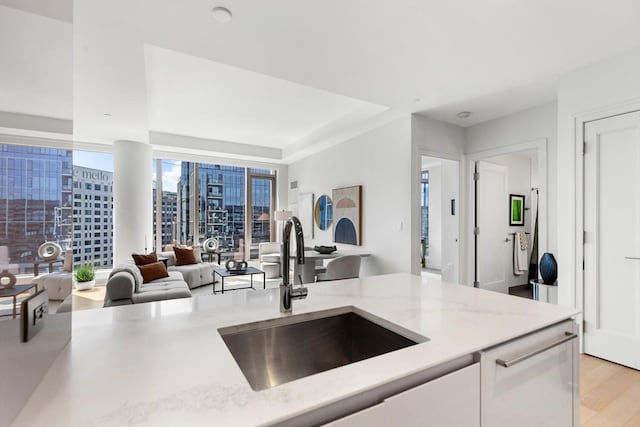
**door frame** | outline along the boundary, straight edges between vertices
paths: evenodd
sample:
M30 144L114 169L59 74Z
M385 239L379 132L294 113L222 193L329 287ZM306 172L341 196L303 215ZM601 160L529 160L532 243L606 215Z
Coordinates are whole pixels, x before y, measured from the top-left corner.
M473 265L475 257L475 248L473 244L475 199L474 183L475 161L483 161L498 156L533 150L537 151L539 197L538 202L538 253L547 252L548 242L548 192L547 188L548 170L548 138L541 138L533 140L522 142L506 146L466 154L464 173L468 191L466 195L468 208L466 212L465 225L467 239L466 250L466 258L470 263L466 273L466 284L473 287L475 265Z
M246 188L245 221L245 258L248 262L251 258L251 250L253 235L253 214L252 210L253 198L253 179L262 179L271 181L272 186L270 199L271 207L269 215L270 215L270 222L269 226L270 232L270 241L273 242L275 237L276 227L276 222L272 216L276 210L277 196L277 178L276 174L264 174L252 172L248 166L245 170L246 183L245 188Z
M583 265L584 259L584 217L585 213L584 198L585 185L584 184L585 176L584 157L585 127L588 122L599 120L640 110L640 98L632 101L625 102L606 107L596 108L589 112L573 116L574 128L573 127L575 162L575 227L572 231L574 244L574 255L570 261L570 266L574 273L575 288L570 291L573 301L573 306L581 312L575 317L579 326L580 352L584 353L584 330L585 286Z
M458 263L457 267L458 282L462 283L466 274L465 261L463 257L465 251L463 248L465 243L464 236L464 223L463 218L464 198L463 176L464 162L463 157L453 154L430 149L422 147L418 147L413 153L418 162L417 173L413 178L412 183L418 184L415 188L414 195L419 196L422 170L422 157L429 157L458 162L458 202L456 208L458 219ZM420 275L422 268L419 262L419 252L420 238L415 236L420 236L420 226L417 224L421 222L421 204L418 196L414 205L414 217L416 220L414 226L417 234L412 230L412 246L415 252L412 252L412 263L419 267L416 274Z

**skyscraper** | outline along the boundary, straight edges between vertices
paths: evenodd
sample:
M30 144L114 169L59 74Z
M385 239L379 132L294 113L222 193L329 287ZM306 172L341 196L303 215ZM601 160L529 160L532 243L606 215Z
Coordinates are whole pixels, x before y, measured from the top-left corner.
M72 150L15 145L0 144L0 248L4 248L0 262L6 269L10 266L14 273L31 273L33 269L33 262L37 257L38 247L46 241L53 241L58 243L65 249L70 246L71 236L72 172Z
M177 217L177 193L170 191L162 191L161 210L161 241L163 246L170 243L176 238L177 232L177 225L176 221ZM154 190L153 195L153 242L156 242L157 222L156 217L158 206L156 193ZM160 248L156 248L156 250L160 250Z
M113 265L113 173L106 171L78 166L73 166L74 177L73 184L74 189L73 196L73 239L74 265L89 264L106 267Z

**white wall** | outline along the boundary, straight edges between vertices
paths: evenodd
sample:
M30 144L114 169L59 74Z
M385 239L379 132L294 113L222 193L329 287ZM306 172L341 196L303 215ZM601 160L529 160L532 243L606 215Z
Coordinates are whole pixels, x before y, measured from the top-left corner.
M500 118L472 126L466 129L466 135L465 154L478 153L493 149L502 148L525 142L543 139L547 139L547 201L555 201L558 193L557 178L557 106L555 102L529 109ZM557 249L557 209L551 208L546 212L547 232L547 246L546 250L555 253Z
M421 156L428 156L458 161L463 160L464 136L465 132L463 128L450 124L427 118L414 113L411 117L411 158L411 222L412 226L411 235L411 272L418 275L420 271L420 188ZM459 264L457 268L459 273L452 276L464 277L465 258L459 247L458 252ZM460 189L461 175L461 168L456 184ZM463 243L465 234L460 234L462 238L457 243ZM462 200L464 194L459 194L458 203ZM464 210L461 210L460 215L456 218L459 222ZM457 204L462 207L462 203Z
M361 276L397 272L411 272L411 189L409 184L411 180L411 132L409 115L358 136L346 142L292 163L288 169L289 182L298 181L298 194L314 193L316 199L323 194L331 196L332 189L356 185L363 185L362 228L362 246L338 245L340 249L368 252L373 255L362 260ZM314 239L305 236L305 245L333 245L332 228L323 232L316 227Z
M557 255L559 292L558 300L561 305L581 306L581 285L576 289L576 282L581 283L581 239L578 238L581 231L576 229L581 225L582 208L578 199L577 183L583 178L576 178L576 166L581 160L580 152L576 148L576 129L580 129L583 120L596 118L640 108L640 48L591 65L562 76L559 81L558 98L558 147L557 180L558 184L557 203L557 212L563 212L558 217Z
M441 272L443 280L455 283L459 283L460 249L460 205L460 169L458 161L446 160L441 160L442 166L442 201L441 212L442 224L441 247ZM451 200L455 200L455 215L451 215Z
M426 258L426 267L439 270L441 269L442 263L441 249L442 243L442 171L441 162L437 162L424 169L429 171L429 237L428 235L429 245L428 255Z

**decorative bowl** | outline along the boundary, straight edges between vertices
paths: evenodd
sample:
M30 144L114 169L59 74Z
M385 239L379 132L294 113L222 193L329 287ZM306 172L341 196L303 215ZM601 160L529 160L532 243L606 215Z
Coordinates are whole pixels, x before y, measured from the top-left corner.
M338 247L334 246L326 246L320 245L322 246L314 246L314 250L320 253L321 254L330 254L336 251Z

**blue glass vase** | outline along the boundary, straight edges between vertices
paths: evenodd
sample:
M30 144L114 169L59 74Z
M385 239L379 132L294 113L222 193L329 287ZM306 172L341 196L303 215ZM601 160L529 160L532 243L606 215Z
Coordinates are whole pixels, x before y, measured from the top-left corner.
M539 266L540 274L543 280L544 284L551 285L555 285L557 278L557 263L553 254L549 253L544 253L540 260Z

